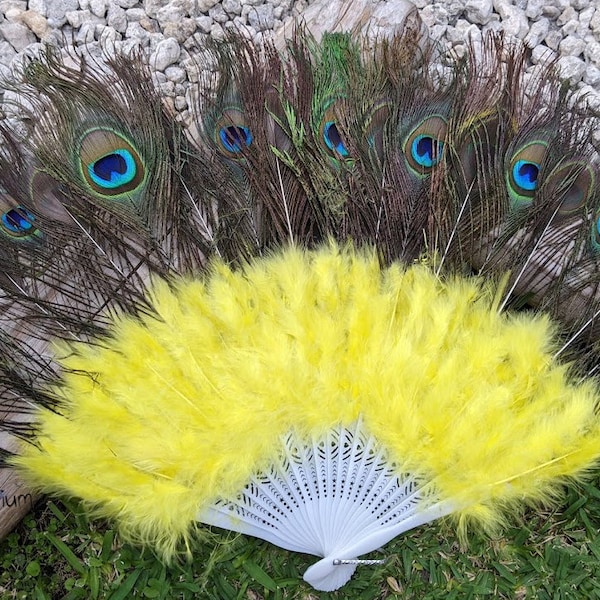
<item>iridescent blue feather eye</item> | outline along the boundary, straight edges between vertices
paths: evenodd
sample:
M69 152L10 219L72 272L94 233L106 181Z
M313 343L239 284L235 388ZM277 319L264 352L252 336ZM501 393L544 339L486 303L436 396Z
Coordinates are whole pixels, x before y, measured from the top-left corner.
M239 154L246 148L251 146L253 139L252 132L248 127L241 125L230 125L228 126L224 126L219 129L219 138L224 149L231 154Z
M524 190L532 191L536 189L538 185L538 179L541 167L540 164L523 160L518 160L513 167L513 179L518 186Z
M534 197L542 182L543 164L548 148L547 142L543 140L537 140L528 143L512 154L507 166L505 175L507 184L507 189L513 208L518 210L529 206L532 202Z
M246 151L251 147L254 142L254 134L252 129L249 125L246 115L242 110L235 106L231 106L223 109L223 111L207 129L212 132L213 138L217 151L229 159L241 160L245 159L247 155Z
M591 245L592 249L595 253L600 254L600 213L597 213L592 224L591 237Z
M420 166L426 168L430 168L438 164L441 159L443 151L444 143L428 135L422 134L416 137L412 143L411 152L413 160Z
M92 192L102 196L114 197L126 193L130 195L137 193L145 180L145 168L140 155L129 141L122 135L111 129L102 129L98 128L87 132L82 138L80 145L80 160L82 176Z
M405 139L403 146L404 153L408 166L415 176L420 178L429 175L434 168L439 164L442 159L444 152L445 141L447 130L447 123L445 119L438 115L434 115L425 119L418 124Z
M329 100L323 105L327 107L321 114L318 122L318 126L315 130L316 140L333 160L332 165L339 165L341 161L348 164L352 163L350 153L347 145L343 137L339 119L340 114L345 114L345 100L342 98L334 98Z
M20 238L28 237L36 234L37 231L34 224L35 217L28 211L22 207L18 206L3 213L0 218L3 227L6 233L10 235L11 237Z
M135 179L137 173L137 169L135 161L130 151L124 148L115 150L109 154L99 158L92 163L88 165L88 173L93 182L99 186L108 189L114 189L128 184Z
M335 122L333 121L326 121L323 128L323 139L326 145L332 152L341 157L345 158L349 156L348 150L343 141Z

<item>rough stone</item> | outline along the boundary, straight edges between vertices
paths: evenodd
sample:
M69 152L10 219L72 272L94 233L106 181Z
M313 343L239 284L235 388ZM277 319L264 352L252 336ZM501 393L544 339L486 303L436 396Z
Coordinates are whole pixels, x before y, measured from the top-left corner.
M528 0L527 5L525 9L525 13L526 17L535 21L541 17L545 9L551 4L544 0Z
M222 26L218 23L213 23L213 26L211 27L210 36L216 40L221 41L225 39L225 32Z
M557 25L561 27L569 22L577 19L577 14L575 10L574 10L572 6L567 6L558 18L557 21Z
M558 18L558 17L561 13L561 11L558 7L552 6L545 6L542 11L542 14L547 17L554 20Z
M212 27L214 23L213 19L209 16L202 16L196 18L197 27L199 31L206 34L210 33Z
M597 88L600 88L600 69L594 65L588 65L585 71L583 78L584 83Z
M102 17L102 18L106 15L107 9L107 5L106 0L90 0L89 5L91 13L98 17Z
M154 72L152 76L153 80L156 85L160 85L166 83L167 80L165 74L161 72Z
M247 22L247 17L240 16L236 16L233 20L232 25L236 30L241 31L247 30L250 36L257 34L253 27L250 27Z
M111 27L104 25L97 25L95 37L100 41L103 46L105 45L110 47L114 54L115 44L117 41L121 41L122 35Z
M157 44L157 46L150 58L150 65L158 71L163 71L169 66L177 62L181 53L181 49L179 43L173 38L169 38L163 40Z
M147 42L146 44L141 43L138 39L134 38L130 38L116 44L116 47L121 54L129 55L138 51L142 48L146 48L148 46Z
M186 78L186 73L184 69L178 66L173 65L166 68L164 72L167 79L176 83L182 83Z
M140 43L142 47L147 47L149 43L150 36L149 32L142 27L140 22L133 22L129 21L124 36L127 39L132 39L136 40Z
M4 12L4 17L7 21L12 23L21 21L21 17L25 10L19 7L12 6Z
M589 61L599 68L600 68L600 42L592 42L585 45L584 55L588 61Z
M554 50L558 50L560 43L563 38L562 34L558 31L554 30L550 30L544 39L547 46Z
M273 6L269 4L256 7L256 8L248 13L248 23L258 31L262 31L272 29L274 23L273 10Z
M46 17L47 15L49 25L54 28L60 27L66 23L66 13L69 12L79 10L78 0L47 0L47 8Z
M123 33L127 30L128 23L125 9L115 4L110 3L108 7L107 17L106 21L108 25L117 31Z
M194 34L197 25L195 19L187 17L175 22L170 22L165 24L163 30L165 37L170 37L175 39L182 44Z
M33 32L25 25L21 23L13 23L6 21L0 24L0 33L9 44L18 52L22 51L37 40Z
M90 43L96 41L96 24L89 22L84 22L79 28L76 33L75 39L78 45L86 44L86 52L89 52Z
M166 5L158 10L156 14L156 19L162 27L166 23L175 22L182 18L186 16L186 12L184 7L179 4L174 2L171 2Z
M217 23L222 25L229 21L229 17L223 8L221 4L216 5L208 11L209 16Z
M157 22L155 20L145 16L139 22L140 26L146 31L151 33L155 33L159 31L159 27Z
M548 19L543 17L537 21L533 23L527 34L524 39L525 43L531 48L533 48L537 46L544 40L548 33L550 28L550 23Z
M218 0L198 0L197 3L197 7L198 11L202 13L206 13L220 1Z
M14 47L9 42L5 41L0 41L0 63L7 66L11 64L13 60L17 53Z
M600 42L600 6L595 11L590 20L589 26L592 32L597 36Z
M184 96L176 96L174 100L174 106L177 111L180 112L186 109L188 106L186 99Z
M21 17L22 22L33 32L36 37L43 40L48 36L51 31L46 18L38 12L31 10L24 12Z
M139 22L147 18L145 11L141 8L130 8L126 10L126 16L129 23L134 22Z
M538 45L532 49L532 62L535 64L546 64L555 59L556 54L553 50L546 46Z
M571 85L574 85L580 82L585 74L586 68L584 61L579 58L572 56L563 56L558 61L559 72L562 79L568 80Z
M47 16L47 0L30 0L28 3L28 10L36 12L43 16Z
M127 9L135 7L138 3L138 0L108 0L109 4L112 2L116 3L116 4L122 8Z
M523 10L515 6L509 5L496 1L494 5L501 18L502 30L507 34L517 38L522 39L526 36L529 28L528 20Z
M493 4L492 0L467 0L465 7L467 18L473 23L482 25L486 24L491 20L493 11Z
M103 20L98 17L92 15L89 10L79 10L77 11L71 11L66 13L66 17L67 21L72 27L76 29L80 28L84 25L95 24L103 23Z
M571 20L566 23L561 29L563 36L573 35L577 31L579 24L578 20Z
M161 93L162 94L166 96L174 96L174 86L173 82L166 81L166 82L159 85L159 89Z
M222 6L225 12L230 15L241 15L242 5L240 0L222 0Z
M586 44L583 40L573 35L569 35L562 40L559 45L559 52L564 55L573 56L579 56L583 54Z
M27 3L23 0L0 0L0 12L6 16L12 11L16 11L23 12L28 8Z
M578 33L582 38L590 28L590 24L593 17L598 8L591 6L579 12L578 19Z
M143 0L143 8L145 12L148 16L152 18L156 18L158 10L162 8L166 3L162 0Z

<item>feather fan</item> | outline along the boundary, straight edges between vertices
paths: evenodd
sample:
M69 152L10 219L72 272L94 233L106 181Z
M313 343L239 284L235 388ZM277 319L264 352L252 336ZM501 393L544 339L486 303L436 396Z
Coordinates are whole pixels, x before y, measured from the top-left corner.
M194 126L184 130L163 105L139 56L111 58L102 66L82 57L69 67L52 50L24 65L19 93L28 100L23 123L35 123L27 141L3 128L0 258L2 316L0 382L4 461L37 491L79 497L92 514L114 519L125 537L155 548L170 561L203 523L262 538L286 549L322 557L304 576L318 590L337 590L352 576L358 559L411 528L451 514L463 536L469 524L494 529L521 503L554 502L566 480L585 477L600 459L599 389L596 383L600 196L597 159L591 140L597 123L558 82L552 63L526 85L524 49L495 34L439 70L435 48L409 20L403 30L369 48L350 34L328 34L319 43L300 29L281 51L268 43L259 48L235 34L204 49L203 59L219 67L201 80Z

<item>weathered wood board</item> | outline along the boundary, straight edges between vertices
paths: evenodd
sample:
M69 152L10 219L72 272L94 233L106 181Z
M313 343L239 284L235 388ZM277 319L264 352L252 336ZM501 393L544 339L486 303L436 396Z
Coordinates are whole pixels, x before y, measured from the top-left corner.
M35 499L35 495L28 489L23 484L13 469L5 468L0 468L0 539L4 538L20 521L27 513L33 509ZM11 442L1 445L5 448L10 448Z

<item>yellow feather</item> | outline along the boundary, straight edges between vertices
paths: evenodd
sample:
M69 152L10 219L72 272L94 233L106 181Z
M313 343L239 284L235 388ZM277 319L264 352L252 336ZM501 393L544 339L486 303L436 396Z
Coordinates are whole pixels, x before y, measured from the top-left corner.
M592 382L576 383L569 378L568 368L554 360L554 326L542 315L498 313L496 291L489 283L457 276L439 279L426 264L381 268L374 252L330 247L311 252L291 248L236 271L217 263L203 281L182 278L173 285L155 281L150 294L157 316L115 318L111 336L99 345L74 344L61 350L64 378L55 392L63 399L60 414L39 410L37 445L27 445L14 461L38 488L80 496L100 514L117 520L126 535L154 544L168 559L189 534L199 511L219 498L236 497L253 474L265 469L281 454L282 436L291 431L313 439L337 425L350 425L360 417L365 428L380 442L399 471L414 473L427 479L431 500L450 499L456 507L461 526L470 518L492 527L501 517L501 509L515 502L545 500L553 495L564 478L584 473L599 457L598 391Z

